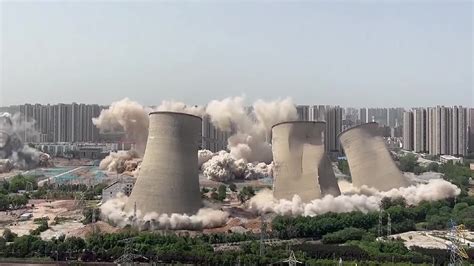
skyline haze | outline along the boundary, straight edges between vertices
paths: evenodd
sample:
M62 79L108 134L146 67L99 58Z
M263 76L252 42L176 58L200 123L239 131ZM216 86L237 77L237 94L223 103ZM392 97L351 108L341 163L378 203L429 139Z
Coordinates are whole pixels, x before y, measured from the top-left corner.
M360 107L405 107L451 105L473 106L473 80L472 2L398 3L368 3L356 2L336 3L320 2L308 3L230 2L226 3L206 2L171 3L167 2L42 2L34 3L5 1L0 4L1 12L1 67L0 106L28 103L88 103L107 104L127 97L146 105L157 105L163 100L176 100L191 104L205 104L211 100L244 95L249 103L260 98L268 100L290 96L296 104L325 104Z

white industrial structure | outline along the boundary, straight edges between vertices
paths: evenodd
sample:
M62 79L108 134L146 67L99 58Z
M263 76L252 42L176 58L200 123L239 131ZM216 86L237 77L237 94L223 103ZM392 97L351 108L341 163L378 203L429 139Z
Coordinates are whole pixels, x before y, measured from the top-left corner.
M192 214L197 212L202 205L199 186L198 173L198 160L197 153L199 140L201 136L201 118L196 116L183 113L167 112L151 112L150 117L149 130L147 144L139 175L124 210L129 213L133 211L135 206L142 215L149 213L166 214L178 213Z
M274 181L273 192L276 199L292 199L294 195L298 195L304 202L308 202L314 199L320 198L327 194L336 195L340 195L340 191L330 162L325 151L324 142L325 122L294 121L292 122L285 122L277 124L272 127L272 149L274 161Z

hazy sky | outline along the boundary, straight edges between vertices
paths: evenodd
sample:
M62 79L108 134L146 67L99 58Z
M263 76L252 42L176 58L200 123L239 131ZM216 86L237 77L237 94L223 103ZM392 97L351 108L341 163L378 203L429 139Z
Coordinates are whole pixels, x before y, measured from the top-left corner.
M127 96L144 104L156 104L165 99L179 100L191 104L203 104L214 98L246 95L249 102L259 98L268 99L290 96L298 104L337 104L345 106L429 106L439 104L451 105L458 104L473 106L473 13L473 1L393 1L380 3L371 1L307 2L246 1L219 3L222 1L164 2L128 2L65 1L43 2L1 1L1 71L0 104L77 102L106 104Z

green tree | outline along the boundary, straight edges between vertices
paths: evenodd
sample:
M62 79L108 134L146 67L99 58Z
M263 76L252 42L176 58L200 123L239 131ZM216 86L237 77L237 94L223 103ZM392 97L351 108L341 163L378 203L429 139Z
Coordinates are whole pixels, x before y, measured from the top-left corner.
M18 235L14 233L8 228L6 228L3 233L3 238L8 242L13 242L14 240L17 236Z
M416 155L409 153L411 154L407 154L400 157L400 170L406 172L414 172L415 168L418 164Z
M240 191L238 195L238 198L242 203L246 201L255 195L255 193L254 189L250 186L244 186Z
M10 205L10 201L8 196L3 194L0 194L0 211L3 211L8 210L8 209Z
M430 163L427 167L427 171L438 172L439 170L439 164L435 162Z
M231 183L229 186L229 188L232 192L236 192L237 190L237 185L236 187L235 183Z
M9 195L9 200L12 207L15 209L25 206L28 202L28 198L24 195L11 195L10 197Z
M350 170L347 160L338 160L338 169L344 174L350 176Z
M226 196L227 187L223 184L218 187L218 200L221 201L225 200Z

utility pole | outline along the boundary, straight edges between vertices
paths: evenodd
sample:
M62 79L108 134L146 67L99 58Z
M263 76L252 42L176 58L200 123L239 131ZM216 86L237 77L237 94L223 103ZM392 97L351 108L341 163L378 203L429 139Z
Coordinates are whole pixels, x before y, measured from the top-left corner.
M387 212L387 221L388 219L387 224L387 238L389 238L391 234L391 218L390 213Z
M383 211L382 210L379 212L378 225L378 236L381 237L383 236L382 229L382 215Z
M261 220L261 227L260 244L260 256L263 256L264 254L264 248L265 250L264 242L266 233L266 229L267 227L265 219L263 214L262 213Z

